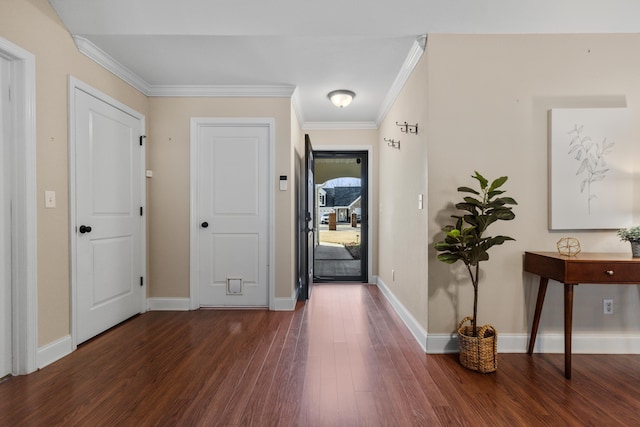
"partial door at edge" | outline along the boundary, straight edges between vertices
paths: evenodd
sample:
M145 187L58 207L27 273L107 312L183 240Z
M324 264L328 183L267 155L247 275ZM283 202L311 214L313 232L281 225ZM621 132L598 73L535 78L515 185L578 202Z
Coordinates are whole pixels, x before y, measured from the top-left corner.
M11 223L11 180L12 174L11 149L10 114L8 90L9 84L9 61L0 57L0 379L12 372L12 304L11 300L12 290Z
M198 152L197 179L198 255L198 298L200 306L265 307L269 305L268 265L269 259L269 160L270 128L266 125L244 125L200 124L196 143Z
M75 195L76 221L74 225L76 254L76 294L77 344L82 342L142 311L144 294L143 281L143 219L142 215L143 197L143 148L140 143L142 124L140 119L76 87L74 92L75 102Z

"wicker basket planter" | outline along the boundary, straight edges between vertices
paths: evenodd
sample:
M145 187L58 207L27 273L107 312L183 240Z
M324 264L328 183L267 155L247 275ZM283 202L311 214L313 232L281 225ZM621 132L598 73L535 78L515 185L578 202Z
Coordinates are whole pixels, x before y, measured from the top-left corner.
M489 373L497 371L497 332L493 326L489 325L485 325L479 328L477 337L473 337L472 326L468 325L464 325L467 321L471 321L472 317L465 317L460 323L458 329L459 355L460 363L467 368L482 373Z

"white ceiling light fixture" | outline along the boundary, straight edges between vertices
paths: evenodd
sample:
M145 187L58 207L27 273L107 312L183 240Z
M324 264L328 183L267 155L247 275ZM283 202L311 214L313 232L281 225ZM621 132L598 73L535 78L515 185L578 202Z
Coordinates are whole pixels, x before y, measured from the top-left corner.
M327 96L336 107L343 108L349 105L352 101L356 94L352 91L348 90L341 89L343 90L335 90L327 94Z

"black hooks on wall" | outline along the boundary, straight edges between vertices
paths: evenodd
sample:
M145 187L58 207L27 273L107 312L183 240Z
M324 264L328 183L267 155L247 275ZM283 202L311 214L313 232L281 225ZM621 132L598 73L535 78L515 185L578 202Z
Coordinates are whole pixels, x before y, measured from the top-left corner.
M386 141L388 146L389 146L393 148L400 149L400 142L398 139L397 141L393 139L384 138L384 141Z
M403 123L398 123L396 120L396 125L400 127L401 132L405 133L416 134L418 133L418 124L414 125L409 125L406 121Z

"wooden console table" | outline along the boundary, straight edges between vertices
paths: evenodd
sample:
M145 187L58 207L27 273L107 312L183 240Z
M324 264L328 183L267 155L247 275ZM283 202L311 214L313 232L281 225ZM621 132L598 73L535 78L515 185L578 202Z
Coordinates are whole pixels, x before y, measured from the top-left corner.
M565 359L565 377L570 380L571 376L572 313L573 307L573 287L579 284L640 284L640 258L633 258L630 253L581 253L572 257L561 255L556 252L525 252L524 265L524 271L541 276L533 322L528 348L528 354L532 355L549 278L564 284L564 337Z

